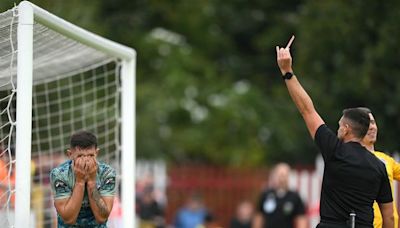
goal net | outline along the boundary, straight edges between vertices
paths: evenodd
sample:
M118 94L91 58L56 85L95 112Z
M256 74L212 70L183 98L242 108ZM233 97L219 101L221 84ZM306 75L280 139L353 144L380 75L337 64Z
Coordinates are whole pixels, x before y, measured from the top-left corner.
M124 157L123 152L134 154L134 143L123 144L124 140L134 142L134 134L125 136L134 129L134 119L125 124L123 110L127 109L131 119L135 117L124 94L128 87L123 87L124 77L134 77L134 59L129 59L125 53L119 54L112 46L133 54L133 50L96 36L64 21L27 2L24 8L33 9L34 22L32 28L32 39L24 40L20 36L25 36L20 26L24 26L21 5L0 14L0 217L0 227L29 227L53 227L56 221L56 214L53 204L49 179L50 170L66 160L66 152L71 134L83 129L93 132L97 137L100 150L99 160L106 162L116 169L119 181L123 185L125 181L121 172L123 159L133 159L129 162L134 166L133 156ZM32 94L25 94L25 80L32 89ZM22 42L32 45L31 53L25 51ZM18 106L18 103L31 101L32 109L28 105ZM132 186L134 174L130 174L132 180L127 180ZM30 78L25 68L32 69ZM32 56L31 63L23 60ZM134 107L134 99L129 103ZM26 207L30 208L27 216L26 212ZM119 184L117 192L121 193ZM98 43L90 43L99 39ZM24 68L19 68L22 63Z

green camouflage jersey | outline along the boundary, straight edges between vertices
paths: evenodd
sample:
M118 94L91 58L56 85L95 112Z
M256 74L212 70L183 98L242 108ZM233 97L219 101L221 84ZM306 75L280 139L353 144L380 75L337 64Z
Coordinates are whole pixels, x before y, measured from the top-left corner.
M54 200L62 199L71 197L75 181L75 176L74 172L72 168L72 160L69 160L55 168L50 172L51 184L52 191ZM105 228L107 227L106 223L98 224L95 219L94 215L90 207L87 189L85 188L84 196L79 214L75 224L71 225L65 224L60 215L57 213L58 228L73 228L77 227L94 228ZM110 166L104 163L98 162L97 165L98 165L96 181L96 185L99 192L101 196L114 196L116 191L116 173L114 169Z

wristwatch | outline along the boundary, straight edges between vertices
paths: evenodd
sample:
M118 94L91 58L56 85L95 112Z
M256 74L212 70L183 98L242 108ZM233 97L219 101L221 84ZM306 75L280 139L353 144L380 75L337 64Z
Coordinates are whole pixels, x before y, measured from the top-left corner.
M281 77L285 80L290 80L292 78L293 74L292 72L287 72Z

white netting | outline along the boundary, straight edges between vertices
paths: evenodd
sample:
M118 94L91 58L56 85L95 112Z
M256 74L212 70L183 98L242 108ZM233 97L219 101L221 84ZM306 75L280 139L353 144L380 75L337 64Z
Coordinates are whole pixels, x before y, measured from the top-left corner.
M49 183L49 174L50 170L65 160L65 152L68 147L70 135L74 132L81 129L92 131L97 136L100 150L100 159L109 163L120 173L120 71L120 63L114 58L68 38L35 22L34 26L33 57L33 78L34 82L33 93L32 144L32 178L31 207L36 227L54 227L55 215ZM0 227L12 226L13 221L15 165L15 158L14 154L15 138L16 95L18 91L16 71L17 67L17 34L18 12L15 8L0 15L0 143Z
M11 216L14 202L15 166L15 157L13 153L12 146L15 141L13 137L15 130L15 98L16 94L15 87L13 80L15 76L12 71L14 67L16 54L16 43L14 39L17 27L17 18L14 17L15 11L8 11L0 15L0 69L4 72L0 77L0 149L0 227L8 227L12 220Z

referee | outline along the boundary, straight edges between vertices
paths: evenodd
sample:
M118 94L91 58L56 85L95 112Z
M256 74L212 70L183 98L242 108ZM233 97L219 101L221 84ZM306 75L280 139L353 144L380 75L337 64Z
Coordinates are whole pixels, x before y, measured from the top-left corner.
M373 211L372 206L375 199L378 203L383 216L383 228L393 228L393 200L390 185L384 164L360 144L368 130L370 122L369 116L365 111L355 108L343 110L343 115L339 121L339 128L336 136L326 125L315 109L311 99L293 73L292 64L292 59L289 48L294 38L293 36L285 48L276 47L277 61L290 95L302 116L312 137L319 148L325 163L320 203L320 222L316 228L338 228L353 227L362 228L366 227L373 228ZM355 224L351 224L351 220L355 220Z

